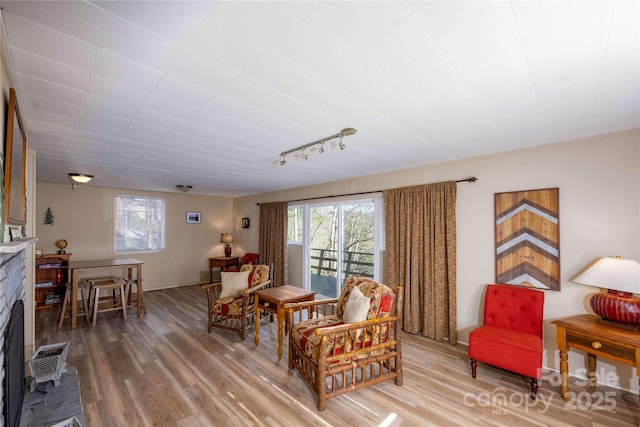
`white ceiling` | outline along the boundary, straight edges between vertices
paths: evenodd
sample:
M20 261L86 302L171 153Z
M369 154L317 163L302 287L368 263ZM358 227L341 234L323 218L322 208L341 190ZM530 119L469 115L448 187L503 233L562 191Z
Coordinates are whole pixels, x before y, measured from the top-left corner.
M640 127L639 47L640 21L638 1L566 2L561 1L419 2L402 1L162 2L0 1L8 46L2 53L15 82L31 148L37 151L37 180L66 183L68 171L96 175L91 185L176 192L175 184L193 184L192 193L232 197L325 182ZM344 139L346 150L332 149L295 162L290 156L285 166L276 165L279 153L335 133L350 126L359 132Z

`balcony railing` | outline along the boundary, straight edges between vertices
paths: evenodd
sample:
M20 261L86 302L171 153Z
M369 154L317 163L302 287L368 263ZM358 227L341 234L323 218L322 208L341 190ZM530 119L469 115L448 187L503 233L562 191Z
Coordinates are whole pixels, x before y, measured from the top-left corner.
M337 256L338 252L334 250L311 248L311 289L315 291L319 294L328 297L337 297L336 281L337 273ZM374 254L365 252L344 251L343 255L342 266L345 277L358 276L373 278L374 272Z

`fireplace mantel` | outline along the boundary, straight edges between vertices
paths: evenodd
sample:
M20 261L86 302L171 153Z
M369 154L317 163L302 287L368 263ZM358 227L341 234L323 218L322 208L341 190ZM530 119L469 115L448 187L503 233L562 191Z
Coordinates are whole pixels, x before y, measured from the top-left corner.
M10 242L0 243L0 254L5 254L16 253L26 249L29 245L34 244L39 238L25 238L19 240Z

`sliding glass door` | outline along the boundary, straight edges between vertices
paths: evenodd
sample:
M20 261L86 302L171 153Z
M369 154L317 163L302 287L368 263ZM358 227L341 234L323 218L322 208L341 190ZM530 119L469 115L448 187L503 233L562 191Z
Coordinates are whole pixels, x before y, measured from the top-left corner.
M357 275L378 279L380 243L380 229L381 225L379 201L368 199L295 206L289 208L289 218L290 238L301 239L304 248L303 267L303 286L316 292L318 297L338 297L344 278Z

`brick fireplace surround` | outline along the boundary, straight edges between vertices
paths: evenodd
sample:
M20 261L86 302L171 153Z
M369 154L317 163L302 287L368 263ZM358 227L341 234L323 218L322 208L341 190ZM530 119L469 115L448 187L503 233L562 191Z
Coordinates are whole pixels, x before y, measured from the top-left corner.
M26 262L26 249L32 242L25 242L13 242L10 244L0 244L0 344L4 344L5 340L5 336L13 307L18 300L25 301ZM4 382L6 375L4 363L4 345L0 345L0 362L2 366L0 370L0 379ZM7 425L7 420L4 419L5 392L3 387L0 387L0 401L2 401L3 410L0 414L1 420L1 425Z

